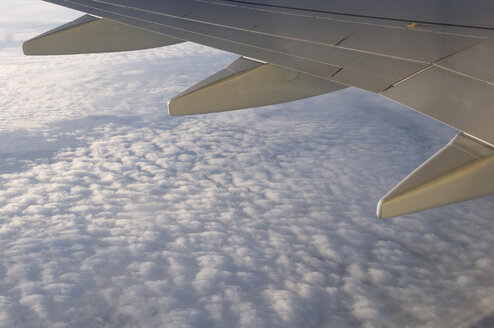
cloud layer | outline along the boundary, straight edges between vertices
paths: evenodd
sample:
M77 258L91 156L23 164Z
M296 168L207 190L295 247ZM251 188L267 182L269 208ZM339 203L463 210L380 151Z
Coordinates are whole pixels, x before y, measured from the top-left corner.
M386 221L374 218L376 201L399 180L448 141L456 132L372 94L352 89L299 102L243 111L186 118L168 118L165 101L200 79L226 66L235 56L189 44L133 53L60 57L22 57L19 48L19 35L28 34L44 21L55 24L59 14L35 15L57 7L26 0L10 9L17 13L26 5L34 12L17 24L2 16L0 29L17 31L0 49L0 74L10 77L0 82L0 323L2 327L390 327L400 326L467 327L487 323L493 310L494 236L492 197Z

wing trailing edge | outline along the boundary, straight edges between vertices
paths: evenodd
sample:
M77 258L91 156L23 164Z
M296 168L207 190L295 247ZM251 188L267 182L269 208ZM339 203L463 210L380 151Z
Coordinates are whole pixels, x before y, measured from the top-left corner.
M494 148L490 145L478 140L461 132L447 145L412 173L380 200L377 209L377 215L381 218L388 218L401 215L486 196L494 193Z
M113 52L145 49L171 45L179 43L184 41L172 37L138 28L89 15L85 15L75 20L56 28L27 41L23 45L23 50L26 55L59 55Z
M174 116L191 115L227 111L276 104L306 98L331 92L346 88L344 85L296 71L269 64L256 61L241 57L225 69L217 73L188 89L171 100L168 105L170 115Z

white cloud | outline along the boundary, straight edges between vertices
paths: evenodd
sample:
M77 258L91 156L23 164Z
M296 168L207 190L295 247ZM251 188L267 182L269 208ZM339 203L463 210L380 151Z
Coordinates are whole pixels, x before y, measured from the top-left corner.
M171 118L166 114L165 103L174 94L228 64L235 56L184 43L170 48L120 54L61 57L23 57L17 48L0 48L0 72L10 78L1 82L0 118L0 326L51 327L302 327L469 326L492 314L493 235L491 198L386 221L375 219L374 208L379 196L454 136L454 131L373 95L353 89L300 102L250 110L185 118ZM45 11L47 22L62 20L58 12L50 15L46 10L57 7L27 0L11 8L17 13L25 6ZM45 17L25 16L31 32ZM23 34L24 24L13 25Z

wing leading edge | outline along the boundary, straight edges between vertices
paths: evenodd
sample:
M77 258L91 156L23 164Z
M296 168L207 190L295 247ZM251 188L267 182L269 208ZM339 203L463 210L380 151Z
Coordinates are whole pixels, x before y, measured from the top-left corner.
M467 15L461 11L467 1L449 2L445 0L420 0L423 5L405 13L400 8L411 7L413 0L380 0L375 3L381 10L370 9L364 0L311 1L293 0L286 1L270 0L257 1L197 0L47 0L54 3L91 14L25 42L24 53L34 55L86 53L133 50L170 45L185 41L191 41L238 54L243 56L230 66L180 94L169 103L170 115L189 115L261 106L314 96L352 86L375 92L452 126L463 132L447 146L408 177L383 198L378 205L378 217L389 217L483 196L494 193L494 181L490 178L494 169L490 154L494 140L494 130L490 127L494 114L494 76L493 39L494 21L483 15L494 10L494 3L484 0L475 0ZM442 8L447 10L447 17L435 15ZM482 20L475 20L476 15L470 11L477 11ZM378 12L387 12L383 18Z

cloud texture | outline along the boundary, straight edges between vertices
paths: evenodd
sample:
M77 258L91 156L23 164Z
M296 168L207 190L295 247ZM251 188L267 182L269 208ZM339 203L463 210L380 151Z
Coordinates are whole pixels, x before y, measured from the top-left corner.
M376 219L374 213L378 198L456 134L452 130L379 97L354 89L303 101L258 109L175 119L166 114L166 100L202 78L226 66L235 56L189 44L132 53L60 57L22 57L19 42L78 14L36 1L23 1L8 7L0 6L0 35L9 30L9 38L0 42L0 75L8 77L0 81L0 327L449 327L475 327L489 324L494 310L494 234L492 197L386 221Z

